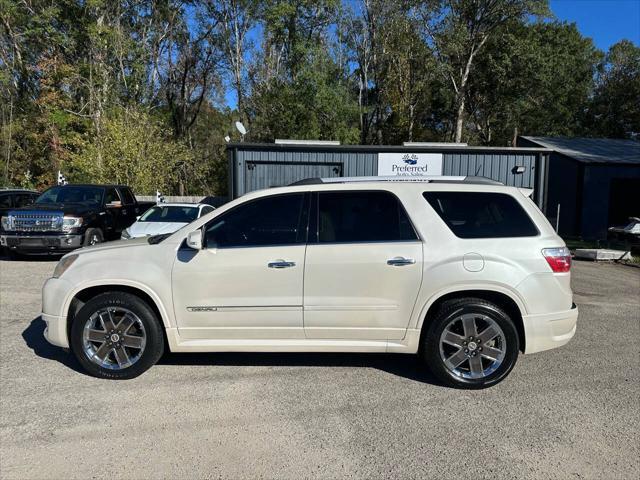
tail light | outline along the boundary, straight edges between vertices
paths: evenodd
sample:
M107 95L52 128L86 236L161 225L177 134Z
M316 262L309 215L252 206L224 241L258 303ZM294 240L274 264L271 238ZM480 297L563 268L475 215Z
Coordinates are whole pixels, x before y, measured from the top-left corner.
M543 255L554 273L565 273L570 271L571 265L571 255L569 249L566 247L559 247L557 248L549 248L541 250Z

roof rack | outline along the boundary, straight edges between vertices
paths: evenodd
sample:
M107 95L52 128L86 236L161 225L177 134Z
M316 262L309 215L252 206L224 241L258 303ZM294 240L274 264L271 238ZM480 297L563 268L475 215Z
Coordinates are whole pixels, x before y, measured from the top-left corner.
M458 183L473 184L496 185L504 185L503 183L489 178L477 176L364 176L361 177L306 178L292 183L288 186L314 185L321 184L344 183L373 182L412 182L435 183Z

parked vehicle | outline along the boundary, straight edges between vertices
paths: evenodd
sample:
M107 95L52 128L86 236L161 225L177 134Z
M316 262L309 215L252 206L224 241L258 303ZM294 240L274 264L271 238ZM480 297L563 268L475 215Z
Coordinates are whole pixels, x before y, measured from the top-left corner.
M122 231L121 238L124 239L136 238L160 234L172 233L204 215L213 211L214 207L203 204L177 203L162 203L154 206L149 209L142 215L129 227Z
M131 225L140 213L140 208L130 188L122 185L66 185L51 187L40 195L32 205L12 209L2 219L2 233L0 237L0 244L14 253L27 254L42 254L63 253L83 246L94 245L107 240L119 238L122 230Z
M26 206L31 204L36 200L39 195L39 193L35 191L24 189L0 189L0 217L7 215L10 210Z
M608 235L609 239L614 240L625 241L634 244L640 244L640 217L629 217L629 223L625 226L610 227L608 230Z
M176 233L90 247L64 256L43 288L43 318L47 325L45 336L53 344L71 349L83 367L94 376L116 379L132 378L144 372L160 358L166 345L173 352L264 351L311 352L380 352L417 353L439 380L456 387L479 388L494 385L506 377L515 365L519 352L532 353L565 345L575 334L578 310L571 300L569 251L528 195L532 191L503 186L487 180L461 177L398 181L362 181L358 179L311 180L301 184L250 193L198 219Z

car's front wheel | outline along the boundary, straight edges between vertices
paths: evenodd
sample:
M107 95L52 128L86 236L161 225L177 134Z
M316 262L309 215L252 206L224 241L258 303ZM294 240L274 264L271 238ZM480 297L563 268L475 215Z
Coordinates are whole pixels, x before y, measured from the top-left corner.
M90 374L100 378L117 379L128 379L136 377L156 363L163 353L164 347L164 340L159 320L148 304L137 296L124 292L107 292L96 296L83 305L74 318L71 330L70 341L71 349L80 363Z
M86 232L83 242L83 246L89 246L96 245L104 241L104 236L102 232L99 228L89 228Z
M488 387L497 384L507 376L513 368L517 360L519 351L519 339L515 325L507 313L497 305L479 298L465 298L445 302L430 323L423 339L422 354L429 368L435 376L445 384L459 388L475 389Z

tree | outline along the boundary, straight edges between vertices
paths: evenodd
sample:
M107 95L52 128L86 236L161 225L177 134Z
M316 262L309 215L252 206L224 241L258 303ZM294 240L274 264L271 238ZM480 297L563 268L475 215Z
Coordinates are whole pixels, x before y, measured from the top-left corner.
M640 48L628 40L623 40L611 46L607 54L599 65L596 80L596 86L593 97L588 104L585 123L586 132L590 135L601 136L613 138L637 138L640 134Z
M449 80L454 91L455 127L453 138L455 142L461 142L464 122L468 85L477 56L497 28L511 20L525 18L530 15L544 13L546 9L546 0L432 0L420 3L416 14L422 19L428 42L432 45L442 69L442 73Z
M255 27L262 12L262 3L256 0L220 0L207 2L206 9L207 14L217 26L222 50L223 64L231 76L231 83L236 94L237 104L237 110L240 118L244 120L245 108L245 97L247 93L247 68L246 55L251 51L251 43L248 37L249 31Z
M477 58L475 73L468 86L467 101L469 108L469 122L479 143L515 146L518 134L543 135L575 135L581 132L582 112L593 87L593 75L600 56L590 39L582 37L575 24L548 22L526 23L514 20L498 29L495 36L487 42L483 51Z
M71 181L78 182L117 183L129 185L137 192L151 194L158 189L163 192L176 192L178 185L197 185L204 166L196 161L192 151L183 144L173 139L170 130L143 110L129 108L110 112L104 120L103 129L104 142L101 146L85 135L84 143L77 154L73 155L73 166L68 175ZM99 148L102 162L96 163Z
M430 110L434 76L436 64L433 54L417 33L419 29L416 19L400 14L390 15L384 25L385 33L382 37L382 53L379 67L379 72L376 76L378 83L378 96L383 109L392 111L384 120L382 127L386 143L400 143L414 141L424 125L423 116Z
M357 143L359 138L358 121L358 106L352 96L351 91L341 80L341 70L321 49L310 54L311 59L307 65L299 66L295 80L278 79L256 86L251 100L252 138L259 141L272 141L276 138L339 140L344 143Z

